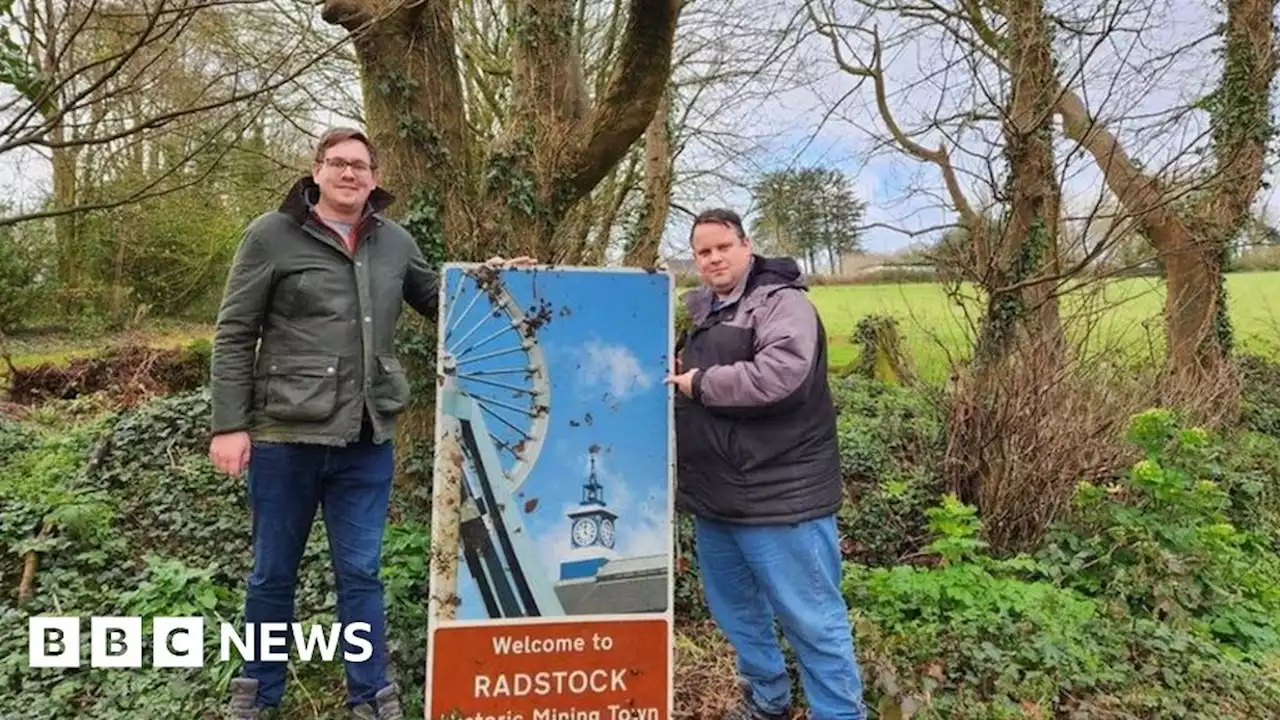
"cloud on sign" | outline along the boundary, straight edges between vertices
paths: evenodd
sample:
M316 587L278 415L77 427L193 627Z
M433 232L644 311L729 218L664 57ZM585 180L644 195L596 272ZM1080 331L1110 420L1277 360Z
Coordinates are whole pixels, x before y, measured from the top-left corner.
M593 340L585 343L579 351L579 383L584 389L603 388L615 399L620 401L632 395L647 390L655 384L657 378L646 372L636 355L624 345L605 343Z

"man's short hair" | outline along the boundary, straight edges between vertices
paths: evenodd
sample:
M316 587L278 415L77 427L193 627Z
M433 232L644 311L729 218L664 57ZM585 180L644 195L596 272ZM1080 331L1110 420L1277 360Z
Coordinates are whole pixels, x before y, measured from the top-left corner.
M315 147L314 162L321 163L325 160L328 149L336 145L349 140L358 140L366 146L369 154L371 167L378 168L378 161L376 149L365 133L357 129L349 127L336 127L328 130L322 134Z
M740 217L735 211L725 208L714 208L699 213L694 219L691 231L690 241L692 242L692 234L700 224L717 224L733 230L738 238L744 241L747 237Z

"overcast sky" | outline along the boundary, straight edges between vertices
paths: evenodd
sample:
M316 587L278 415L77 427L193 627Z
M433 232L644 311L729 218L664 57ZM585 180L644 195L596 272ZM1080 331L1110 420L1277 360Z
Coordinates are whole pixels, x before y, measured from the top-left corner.
M845 171L868 206L863 246L880 253L937 237L925 231L951 221L953 216L936 168L883 145L885 127L876 110L870 82L844 74L835 66L829 41L812 35L773 66L791 76L766 88L763 80L747 86L727 86L704 95L693 115L702 128L716 133L694 138L679 159L673 202L693 213L712 205L729 205L750 216L750 194L742 187L762 171L819 163ZM1195 137L1205 131L1203 116L1192 114L1170 124L1165 110L1200 97L1218 81L1214 42L1192 43L1219 19L1218 10L1204 0L1156 0L1141 6L1127 0L1119 15L1111 5L1064 4L1060 11L1078 20L1105 8L1121 29L1093 47L1059 45L1060 71L1093 112L1108 122L1126 141L1127 151L1152 169L1173 162L1192 163L1191 148L1206 145ZM995 76L978 85L964 55L936 31L926 31L886 15L870 18L857 14L854 2L842 2L839 23L876 28L885 44L884 60L891 106L897 121L919 143L936 149L944 138L938 131L922 132L928 118L972 111L1003 91ZM760 28L784 28L803 7L794 2L772 8L745 0L713 0L719 5L690 16L682 29L684 46L699 45L699 58L759 59L767 56L773 44ZM967 132L950 148L972 202L991 196L988 184L1002 172L995 124ZM1104 191L1094 161L1060 138L1057 153L1067 213L1086 215ZM14 202L31 203L49 191L49 163L28 151L0 155L0 193ZM688 230L688 215L673 209L666 240L669 251L682 249ZM865 40L846 31L846 61L869 61ZM1274 192L1264 189L1259 203L1279 210ZM1172 62L1155 63L1151 60L1189 44Z

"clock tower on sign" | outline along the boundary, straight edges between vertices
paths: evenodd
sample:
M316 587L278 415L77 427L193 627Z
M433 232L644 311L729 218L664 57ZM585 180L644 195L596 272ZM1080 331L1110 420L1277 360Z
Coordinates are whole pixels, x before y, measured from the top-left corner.
M615 550L615 524L618 516L608 508L604 496L604 489L598 478L595 465L595 447L590 458L590 468L587 480L582 487L582 498L578 506L568 511L570 549L561 565L560 580L592 578L606 563L617 557Z

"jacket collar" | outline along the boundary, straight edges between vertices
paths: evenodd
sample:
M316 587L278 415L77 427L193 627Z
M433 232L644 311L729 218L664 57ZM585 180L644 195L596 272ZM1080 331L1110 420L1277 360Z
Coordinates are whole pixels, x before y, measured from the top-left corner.
M282 201L279 210L293 218L300 225L305 223L307 218L313 213L320 194L320 189L312 176L307 175L295 182ZM395 197L388 191L380 187L375 187L366 203L365 216L380 215L395 201Z

